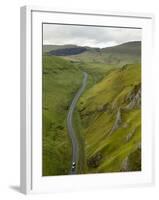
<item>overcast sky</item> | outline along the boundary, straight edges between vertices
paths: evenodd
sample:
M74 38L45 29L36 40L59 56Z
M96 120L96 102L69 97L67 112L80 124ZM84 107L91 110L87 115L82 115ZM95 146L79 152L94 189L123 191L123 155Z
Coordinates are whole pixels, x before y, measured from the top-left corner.
M74 44L80 46L84 46L97 47L102 48L116 45L130 41L141 41L141 29L120 28L100 27L80 26L64 25L44 24L43 25L43 44L63 45L66 44Z

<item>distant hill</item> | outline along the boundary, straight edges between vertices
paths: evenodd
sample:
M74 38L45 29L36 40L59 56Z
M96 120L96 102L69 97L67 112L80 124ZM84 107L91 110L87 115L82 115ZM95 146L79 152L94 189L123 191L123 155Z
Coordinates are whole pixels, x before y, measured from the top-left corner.
M133 41L135 42L130 42L126 43L116 46L105 48L104 47L101 51L104 53L118 53L127 54L140 55L141 53L141 42L139 41Z
M92 63L114 64L122 65L126 64L141 63L141 41L132 41L134 42L129 42L119 45L111 47L103 48L102 49L98 48L84 47L73 45L44 45L43 48L43 53L47 54L48 55L54 55L63 57L70 60L83 62Z
M43 53L45 53L55 50L69 48L76 48L77 46L78 45L73 45L69 44L71 45L43 45Z
M71 47L69 48L57 49L49 51L48 54L49 55L63 56L67 56L80 54L88 50L86 49L88 48L82 47Z

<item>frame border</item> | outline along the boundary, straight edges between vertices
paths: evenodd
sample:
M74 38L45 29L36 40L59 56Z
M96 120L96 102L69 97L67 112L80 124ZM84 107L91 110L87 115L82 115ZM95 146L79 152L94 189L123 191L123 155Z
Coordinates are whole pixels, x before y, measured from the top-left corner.
M113 12L101 10L83 10L75 9L72 11L66 9L62 9L34 6L23 6L20 10L20 50L21 48L20 55L20 67L21 65L20 74L20 130L21 134L20 139L20 191L25 194L31 193L33 192L32 181L32 122L32 64L32 12L43 12L67 14L82 15L105 16L130 18L134 18L151 19L152 21L152 28L154 31L154 15L150 13L138 13L111 11ZM152 133L152 150L155 155L154 148L154 133ZM152 174L152 183L154 183L155 172L153 171ZM152 165L154 170L154 157L152 154ZM154 37L152 32L152 43Z

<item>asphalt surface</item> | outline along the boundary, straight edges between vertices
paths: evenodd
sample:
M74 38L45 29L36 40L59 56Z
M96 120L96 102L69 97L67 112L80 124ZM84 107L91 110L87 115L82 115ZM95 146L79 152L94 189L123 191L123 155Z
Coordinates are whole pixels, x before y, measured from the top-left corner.
M85 89L87 84L88 74L85 72L83 72L83 80L80 88L75 95L73 99L69 108L69 110L67 116L67 125L68 133L72 143L72 161L71 165L70 174L76 174L77 172L77 168L79 156L79 146L78 141L75 130L74 131L73 120L73 114L77 103L81 95ZM72 163L75 162L76 164L76 166L73 170L72 167Z

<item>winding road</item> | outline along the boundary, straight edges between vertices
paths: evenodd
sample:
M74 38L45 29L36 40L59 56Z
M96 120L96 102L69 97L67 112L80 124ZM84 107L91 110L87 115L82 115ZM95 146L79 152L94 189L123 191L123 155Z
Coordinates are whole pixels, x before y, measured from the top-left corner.
M67 116L67 125L68 133L72 143L72 163L74 162L76 163L76 167L73 169L72 170L72 166L71 164L70 174L75 174L77 173L77 169L79 156L79 146L78 141L75 130L74 131L73 120L73 114L77 103L79 99L79 98L85 89L87 84L88 74L85 72L83 72L83 80L80 88L75 95L73 99L69 108L69 110Z

